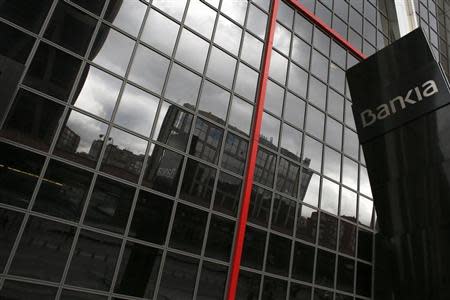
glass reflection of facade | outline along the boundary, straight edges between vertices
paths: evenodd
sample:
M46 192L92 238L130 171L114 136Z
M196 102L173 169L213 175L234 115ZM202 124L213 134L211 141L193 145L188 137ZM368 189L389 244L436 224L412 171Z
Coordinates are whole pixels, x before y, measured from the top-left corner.
M355 129L344 71L358 61L351 52L285 0L8 0L0 2L0 224L0 299L225 299L246 173L250 143L259 143L236 299L337 299L372 299L373 282L375 217L367 173ZM386 46L392 37L386 0L303 0L299 2L367 56ZM270 20L274 2L279 2L260 136L252 136ZM436 17L426 19L435 34ZM431 10L434 0L419 9Z

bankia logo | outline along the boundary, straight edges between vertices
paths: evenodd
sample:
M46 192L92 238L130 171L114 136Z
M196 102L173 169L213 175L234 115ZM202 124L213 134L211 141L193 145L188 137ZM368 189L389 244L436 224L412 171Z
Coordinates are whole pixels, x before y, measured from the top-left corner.
M408 107L426 99L427 98L438 93L439 91L436 82L433 80L428 80L421 85L413 88L408 91L405 96L398 96L385 103L378 106L374 109L367 109L361 112L360 115L362 126L364 128L372 125L376 123L377 121L385 119L395 114L400 112Z

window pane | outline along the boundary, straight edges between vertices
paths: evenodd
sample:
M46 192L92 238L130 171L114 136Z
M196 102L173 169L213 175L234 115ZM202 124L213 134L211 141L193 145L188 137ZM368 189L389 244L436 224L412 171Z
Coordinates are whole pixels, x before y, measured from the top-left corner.
M247 29L248 29L262 39L266 38L265 37L267 22L267 18L268 18L266 14L254 5L250 5L250 10L248 14L247 25Z
M222 167L228 170L236 173L243 176L247 155L248 141L241 138L231 133L228 133L225 143L222 159Z
M220 16L217 26L214 39L215 43L216 43L236 56L238 54L242 33L242 29L228 20L224 16ZM239 6L239 2L238 4L232 3L236 6ZM222 6L223 9L223 3Z
M230 93L216 85L208 81L205 81L201 95L200 99L199 108L199 112L209 118L216 122L224 124L226 119L230 97Z
M215 215L213 215L210 222L207 243L205 253L206 256L221 260L228 262L230 258L231 250L233 241L235 222Z
M299 207L296 237L303 240L313 243L315 243L316 239L317 226L318 220L318 214L317 210L311 208L305 205L300 205Z
M275 196L272 212L271 225L272 229L285 234L292 235L295 215L296 205L295 201L289 199L278 195Z
M200 254L204 236L207 218L207 213L195 208L181 204L178 204L171 234L170 242L170 246L177 249L197 254Z
M267 254L266 263L266 271L272 273L283 276L288 276L289 269L289 265L291 249L291 240L274 234L270 234L269 243Z
M232 216L236 216L238 210L240 197L241 193L242 180L223 172L221 172L218 180L214 203L214 208L215 210Z
M147 21L143 32L141 38L141 40L147 43L161 51L169 55L171 55L173 51L179 29L179 25L169 19L165 17L161 14L154 10L151 10L147 18Z
M210 78L214 80L228 88L231 88L235 74L236 66L236 60L229 55L215 47L213 47L211 53L207 70L206 75Z
M199 0L192 0L190 1L185 23L192 28L204 36L210 39L212 34L214 23L216 16L215 11L211 9Z
M260 68L262 55L263 51L263 43L261 42L256 38L252 35L246 31L245 35L244 40L242 47L241 58L242 59L250 64L254 67L258 69Z
M338 219L335 217L322 212L320 215L319 238L319 245L328 248L332 250L336 250L337 241L337 237Z
M255 101L257 85L258 83L258 73L241 63L239 65L235 88L235 92L252 102Z
M305 101L288 92L286 95L284 113L284 120L289 122L293 125L296 126L301 129L303 128L305 111Z
M179 104L184 106L189 109L194 110L201 82L201 78L198 76L177 64L174 64L171 70L167 86L167 89L165 93L165 97Z
M16 24L36 33L38 33L47 15L53 1L49 0L37 1L15 0L13 1L3 2L0 6L0 16Z
M178 46L176 52L175 58L179 61L199 72L203 72L209 47L208 43L196 35L192 33L189 30L185 29L182 32Z
M260 187L254 185L252 189L250 206L249 211L248 219L249 221L261 226L267 227L269 219L271 207L272 197L272 193Z
M313 247L306 245L302 243L296 242L295 245L293 260L292 277L296 279L308 282L312 282L314 264L314 260L315 250Z
M236 96L232 99L232 105L229 119L228 124L229 128L234 130L247 136L250 136L250 131L253 112L253 106Z
M278 146L280 126L280 121L277 119L266 113L264 113L263 118L260 136L260 143L266 146L273 148L277 148Z
M317 262L315 280L316 284L332 288L334 283L335 263L335 258L336 260L335 254L319 249L318 248L317 257Z
M218 158L222 142L223 134L223 129L216 126L211 123L198 118L196 122L193 137L191 143L190 150L190 154L205 160L212 163L217 163Z
M180 194L180 198L184 200L192 202L209 208L216 174L216 170L204 164L198 162L190 158L187 162Z
M135 36L137 36L138 33L147 8L146 5L139 1L130 1L114 0L110 0L109 5L106 11L104 18L107 21L129 33Z

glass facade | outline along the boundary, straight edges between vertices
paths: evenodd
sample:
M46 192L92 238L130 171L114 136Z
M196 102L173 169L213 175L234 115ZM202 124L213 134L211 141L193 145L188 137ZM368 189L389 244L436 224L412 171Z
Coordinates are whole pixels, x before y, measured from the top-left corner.
M387 45L393 36L385 0L325 0L291 1L273 0L9 0L0 2L0 151L0 299L225 299L246 183L252 187L236 299L373 299L375 215L367 172L355 128L344 71L360 59L324 28L332 28L358 50L368 56ZM264 102L260 135L254 135L259 105ZM251 145L257 145L256 163L250 166L248 160ZM312 13L326 25L317 24L299 5ZM249 168L255 168L254 180L246 178ZM268 78L262 71L269 60ZM425 10L433 15L429 0Z

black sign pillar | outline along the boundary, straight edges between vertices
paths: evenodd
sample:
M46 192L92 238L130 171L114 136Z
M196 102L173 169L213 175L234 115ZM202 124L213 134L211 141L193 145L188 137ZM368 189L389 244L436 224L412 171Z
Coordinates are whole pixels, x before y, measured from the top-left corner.
M450 104L450 95L447 81L440 67L433 57L432 53L421 29L417 29L369 58L348 70L347 75L353 103L353 111L359 137L364 151L376 209L380 231L377 235L377 250L375 268L375 299L416 300L450 300Z

